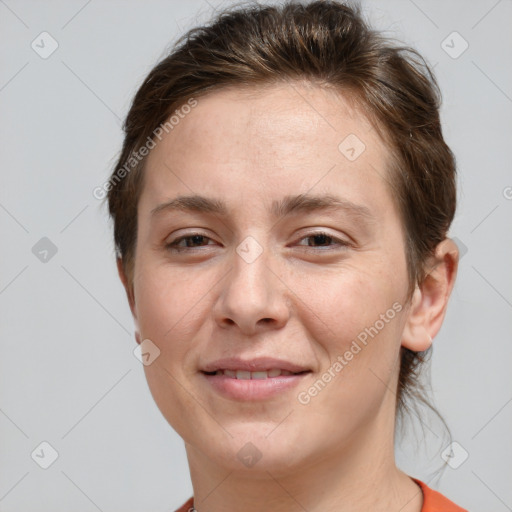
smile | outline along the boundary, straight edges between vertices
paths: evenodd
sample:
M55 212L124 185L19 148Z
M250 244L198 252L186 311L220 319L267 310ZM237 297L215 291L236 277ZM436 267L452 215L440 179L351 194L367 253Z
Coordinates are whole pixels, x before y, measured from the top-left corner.
M215 372L204 372L208 375L223 375L230 378L234 379L245 380L249 380L253 379L260 380L282 376L296 375L300 373L306 373L304 372L300 372L296 373L282 369L275 368L277 369L264 370L262 371L255 371L253 372L245 370L231 370L227 369L223 370L218 370Z
M240 370L232 370L226 369L208 373L203 371L199 373L207 387L216 394L228 399L241 402L260 401L275 399L282 397L290 401L289 393L299 386L304 387L304 379L313 372L308 370L296 373L287 370L275 369L254 371Z

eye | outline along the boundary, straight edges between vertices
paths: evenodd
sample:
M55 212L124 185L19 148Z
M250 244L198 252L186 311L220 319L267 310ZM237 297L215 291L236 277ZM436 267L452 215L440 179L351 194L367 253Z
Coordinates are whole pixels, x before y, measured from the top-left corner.
M324 250L329 250L336 249L336 245L341 248L350 246L350 243L324 232L315 232L304 237L299 241L308 240L308 244L296 244L307 248L308 250L318 248ZM201 233L191 233L186 235L182 236L167 244L166 245L166 249L177 252L182 252L191 250L209 245L208 241L213 241L212 239Z
M347 247L351 244L343 240L332 236L327 233L323 232L316 232L308 235L302 238L301 241L306 240L311 240L313 243L301 244L299 243L298 245L306 246L309 248L323 248L329 250L336 247L336 245L342 247ZM332 244L334 241L335 245Z
M212 239L205 235L198 233L193 233L180 237L170 243L166 244L166 248L172 251L180 252L181 251L185 251L210 244L204 242Z

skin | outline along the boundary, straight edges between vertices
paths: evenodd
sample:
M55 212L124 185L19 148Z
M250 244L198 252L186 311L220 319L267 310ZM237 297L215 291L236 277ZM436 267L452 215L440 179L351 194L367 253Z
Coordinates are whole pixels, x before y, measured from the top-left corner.
M129 281L119 260L118 267L136 324L136 341L149 339L160 349L160 357L144 368L151 393L165 418L185 442L198 512L236 511L386 511L419 512L423 501L419 487L396 466L393 453L396 396L401 346L417 351L426 349L441 327L457 271L458 247L448 238L439 245L424 284L416 288L411 302L406 302L408 282L403 227L386 182L389 151L366 118L339 94L311 85L295 83L243 90L228 88L199 97L197 106L157 144L148 157L143 191L138 206L138 230L133 282ZM312 369L299 387L258 403L223 398L206 383L198 371L204 363L235 355L247 360L262 355L287 359ZM270 204L288 194L333 194L367 208L373 217L366 221L343 210L317 211L276 218L270 214ZM350 346L353 340L397 302L403 307L308 404L300 404L296 394L309 388ZM152 216L153 208L181 195L198 194L226 202L229 215L163 210ZM355 161L348 160L337 147L350 134L355 134L367 147ZM250 235L264 251L249 264L235 250ZM236 453L250 441L262 456L253 467L243 466ZM184 252L173 252L165 246L179 237L198 233L208 238L181 243ZM321 229L334 239L310 238Z

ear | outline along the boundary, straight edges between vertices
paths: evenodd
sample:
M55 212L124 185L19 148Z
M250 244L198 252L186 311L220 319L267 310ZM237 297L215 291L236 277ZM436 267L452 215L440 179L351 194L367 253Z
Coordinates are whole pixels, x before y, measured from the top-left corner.
M125 289L131 312L135 322L136 327L135 332L135 338L137 343L140 344L141 342L141 338L138 326L137 316L136 309L133 286L133 283L131 283L126 275L122 260L119 256L117 259L117 267L119 276L122 283Z
M431 270L427 274L421 285L416 286L411 302L406 322L402 336L402 346L416 352L427 350L440 329L444 319L450 295L454 285L458 268L459 254L457 246L454 241L448 238L438 244L433 257L429 262Z

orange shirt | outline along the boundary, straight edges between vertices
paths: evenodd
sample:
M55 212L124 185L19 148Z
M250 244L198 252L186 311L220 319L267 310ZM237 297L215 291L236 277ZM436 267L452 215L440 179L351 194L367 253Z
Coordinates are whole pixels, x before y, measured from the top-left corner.
M423 482L415 478L410 477L420 486L423 493L423 504L421 512L468 512L467 510L460 507L438 492L430 488Z
M418 479L412 478L420 487L423 493L423 504L421 512L468 512L467 510L458 506L438 492L430 488L424 483ZM193 496L186 503L179 508L176 512L192 512L193 502Z

